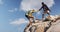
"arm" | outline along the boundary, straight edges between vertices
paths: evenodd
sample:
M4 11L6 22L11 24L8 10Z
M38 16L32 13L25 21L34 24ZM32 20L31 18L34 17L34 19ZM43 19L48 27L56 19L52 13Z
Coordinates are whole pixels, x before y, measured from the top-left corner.
M35 10L34 12L39 12L39 10Z
M40 11L42 8L42 7L38 10Z

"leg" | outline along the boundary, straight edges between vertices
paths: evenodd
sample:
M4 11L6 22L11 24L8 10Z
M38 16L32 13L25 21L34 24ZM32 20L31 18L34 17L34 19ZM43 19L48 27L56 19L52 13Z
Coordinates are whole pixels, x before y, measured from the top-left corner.
M47 10L47 13L50 19L50 12L51 11Z
M34 18L33 17L29 19L29 23L31 24L34 23Z
M44 14L42 14L42 21L44 18Z
M30 22L35 23L34 18L35 17L30 18L33 20Z
M31 26L29 23L24 30L24 32L29 32L29 30Z
M49 18L50 18L50 13L47 13Z
M46 12L48 11L44 11L42 15L42 20L44 20L44 14L48 13Z
M25 14L26 18L30 21L28 22L31 23L30 16L26 15Z

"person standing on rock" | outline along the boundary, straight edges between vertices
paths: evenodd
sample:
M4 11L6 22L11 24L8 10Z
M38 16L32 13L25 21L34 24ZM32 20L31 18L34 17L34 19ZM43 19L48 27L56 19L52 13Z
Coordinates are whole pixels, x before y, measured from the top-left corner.
M44 11L42 15L42 21L44 18L44 14L48 14L50 18L50 13L51 11L46 4L45 5L43 1L42 3L42 7L38 10L40 11L43 7L43 11Z

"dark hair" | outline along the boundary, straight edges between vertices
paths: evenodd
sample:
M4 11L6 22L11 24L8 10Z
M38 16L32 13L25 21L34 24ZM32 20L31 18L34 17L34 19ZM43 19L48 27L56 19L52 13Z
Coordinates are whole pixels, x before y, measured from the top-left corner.
M41 3L44 4L44 2Z

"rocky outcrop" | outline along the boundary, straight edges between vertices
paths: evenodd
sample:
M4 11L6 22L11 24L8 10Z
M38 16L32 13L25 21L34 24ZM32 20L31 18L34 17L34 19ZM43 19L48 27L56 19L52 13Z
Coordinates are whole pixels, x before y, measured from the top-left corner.
M47 16L44 20L44 21L37 19L36 18L35 23L31 23L33 24L28 27L29 28L25 27L28 28L24 31L29 32L60 32L58 29L60 29L60 28L57 27L60 27L60 16L58 15L52 16L51 14L51 17L49 17ZM55 30L56 29L58 30Z

